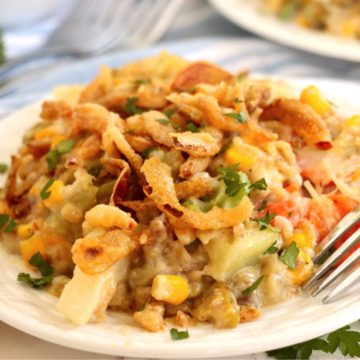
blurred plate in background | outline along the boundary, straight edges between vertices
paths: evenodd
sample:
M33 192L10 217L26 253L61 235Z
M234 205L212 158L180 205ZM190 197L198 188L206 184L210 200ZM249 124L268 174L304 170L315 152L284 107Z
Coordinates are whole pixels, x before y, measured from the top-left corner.
M281 21L273 15L265 14L260 11L259 1L237 0L209 0L212 5L224 16L234 23L251 32L286 45L314 53L340 59L358 62L360 62L360 40L345 38L338 37L329 33L323 33L301 27L294 24Z

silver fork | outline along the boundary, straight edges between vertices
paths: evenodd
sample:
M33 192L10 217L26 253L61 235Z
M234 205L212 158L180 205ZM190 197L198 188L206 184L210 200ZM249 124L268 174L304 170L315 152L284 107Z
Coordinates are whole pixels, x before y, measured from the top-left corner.
M46 57L62 57L67 56L78 57L99 54L117 45L124 47L137 46L154 42L160 38L172 23L182 4L183 0L95 0L77 0L76 4L71 13L49 38L43 47L32 52L13 59L0 66L0 79L3 80L14 68L36 59Z
M351 269L351 272L345 276L337 286L322 299L324 303L330 302L332 300L346 288L352 284L360 278L360 266L355 267L356 262L360 260L360 248L354 251L348 258L332 271L330 271L335 264L353 247L360 242L360 227L333 253L329 256L325 262L319 266L310 279L305 284L302 289L306 290L316 284L315 288L311 291L314 297L324 290L337 279L346 272ZM320 244L321 250L314 259L314 264L318 264L321 260L331 249L337 240L343 236L346 232L360 221L360 205L358 207L346 215ZM318 282L326 273L329 273L323 280Z

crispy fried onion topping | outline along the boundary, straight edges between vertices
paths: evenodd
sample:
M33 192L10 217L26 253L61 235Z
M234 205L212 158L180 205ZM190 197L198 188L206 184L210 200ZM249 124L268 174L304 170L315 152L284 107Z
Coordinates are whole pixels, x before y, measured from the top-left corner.
M152 199L157 207L175 221L179 227L189 226L194 228L203 230L224 228L233 226L242 222L250 217L253 207L250 200L246 197L241 201L239 205L231 209L223 209L216 207L205 213L194 211L187 208L181 205L177 197L173 180L171 176L171 168L167 165L163 163L157 158L153 157L145 161L142 171L148 184L144 187L144 191L147 196Z
M220 145L213 136L207 133L193 133L189 131L179 133L171 133L170 135L175 141L175 148L188 154L195 157L201 157L212 156L220 151Z
M105 132L105 136L112 139L118 149L127 159L132 167L136 172L138 176L143 177L140 171L143 161L140 155L138 155L126 140L122 133L116 125L114 121L110 121L107 127Z
M209 84L217 84L223 81L227 81L232 79L233 77L231 74L220 68L212 64L204 62L197 62L190 65L180 72L175 79L172 85L173 89L184 91L190 90L194 86L202 83Z
M241 133L247 128L246 124L239 123L235 120L224 115L224 114L216 99L211 96L198 93L194 95L186 93L176 94L178 93L172 93L166 98L177 107L179 111L188 115L195 122L199 124L207 124L216 128L219 130L228 131L235 131Z
M136 221L132 218L130 214L114 206L102 204L98 204L91 209L85 214L85 218L84 227L93 229L101 227L104 228L111 228L116 227L128 232L134 230L137 225Z
M278 120L291 127L296 134L304 139L307 144L318 144L322 146L324 143L329 145L331 148L331 135L329 130L326 126L325 122L310 106L306 105L295 99L291 99L279 98L267 107L266 107L261 115L261 120Z
M129 255L140 246L139 240L135 237L127 235L124 231L117 229L106 232L97 230L93 231L84 238L76 240L72 248L73 260L76 265L79 266L82 271L88 274L97 274L106 270L118 261Z

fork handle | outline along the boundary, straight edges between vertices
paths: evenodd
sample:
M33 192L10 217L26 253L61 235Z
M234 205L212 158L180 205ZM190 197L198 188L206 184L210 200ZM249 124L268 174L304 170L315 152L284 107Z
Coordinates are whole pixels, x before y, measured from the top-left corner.
M31 61L42 58L49 57L59 57L68 56L74 54L74 52L65 49L61 47L45 47L34 51L32 51L23 55L20 55L9 60L4 63L5 64L0 65L0 82L1 82L7 79L9 74L10 73L17 68Z

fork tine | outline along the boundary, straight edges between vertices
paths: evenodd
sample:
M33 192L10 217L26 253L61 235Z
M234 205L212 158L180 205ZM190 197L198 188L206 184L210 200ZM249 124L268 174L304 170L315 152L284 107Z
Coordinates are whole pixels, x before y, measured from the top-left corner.
M360 227L356 232L351 235L329 258L322 264L303 287L304 290L308 288L317 280L327 272L341 257L357 243L360 239Z
M339 294L343 292L344 290L355 282L360 279L360 267L357 268L357 269L353 271L338 285L322 300L324 304L331 302L331 300ZM360 258L359 256L358 259Z
M359 206L347 214L334 228L325 239L321 242L320 247L322 243L324 245L320 252L316 256L313 260L314 263L317 263L322 256L324 254L330 249L341 236L360 220L360 206Z
M315 296L318 294L336 280L344 271L348 269L356 262L360 259L360 248L359 248L353 253L342 263L324 279L318 287L313 291L312 295Z

